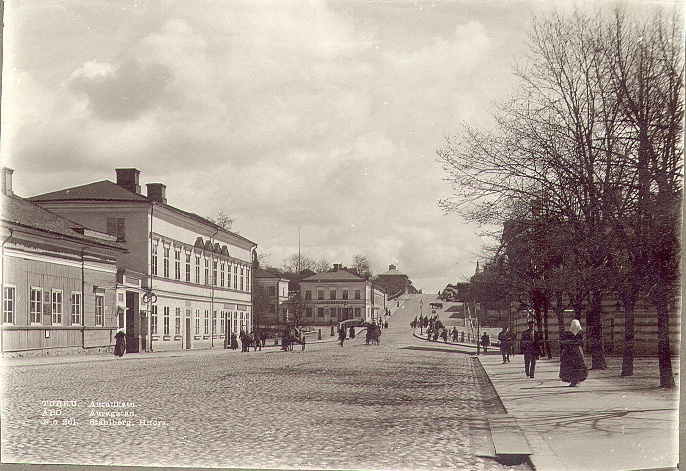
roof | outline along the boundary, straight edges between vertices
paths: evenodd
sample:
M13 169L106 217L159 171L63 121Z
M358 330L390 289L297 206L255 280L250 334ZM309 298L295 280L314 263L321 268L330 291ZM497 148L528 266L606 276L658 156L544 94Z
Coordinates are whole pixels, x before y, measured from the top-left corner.
M126 251L125 245L117 242L115 238L109 235L90 230L79 224L49 211L18 196L0 193L1 197L0 213L2 220L23 227L43 232L68 238L74 241L92 245L96 245Z
M150 203L146 197L130 191L108 180L101 181L79 186L56 191L35 196L27 199L33 202L79 201L109 201L132 202L139 202Z
M398 271L398 270L394 268L379 274L378 276L407 276L407 275Z
M318 273L301 281L319 281L323 282L342 281L364 281L364 279L347 271L343 270L339 270L335 271L330 271Z
M256 278L266 278L281 279L285 279L284 277L280 275L261 268L259 268L255 270L254 269L253 273Z
M115 183L108 180L104 180L88 184L74 187L34 196L27 200L38 203L79 201L94 202L128 202L152 204L147 197L131 191ZM179 209L171 205L160 203L154 203L157 205L183 215L198 222L208 225L226 232L255 246L258 245L244 237L239 235L220 226L199 215Z

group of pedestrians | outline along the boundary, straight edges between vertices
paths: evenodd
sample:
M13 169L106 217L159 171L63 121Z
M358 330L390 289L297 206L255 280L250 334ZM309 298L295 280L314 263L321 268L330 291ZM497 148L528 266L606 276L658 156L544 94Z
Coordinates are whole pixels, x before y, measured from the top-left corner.
M560 339L561 351L559 378L564 382L568 382L570 387L574 387L587 378L588 374L588 369L585 363L583 352L583 339L582 328L579 320L575 319L571 322L569 330L565 331ZM520 349L523 354L525 373L528 378L535 378L536 363L542 352L542 342L540 332L534 331L534 321L530 319L527 323L527 329L520 336ZM509 363L509 358L513 353L513 347L516 340L516 334L503 328L498 338L501 342L501 352L503 356L503 363Z

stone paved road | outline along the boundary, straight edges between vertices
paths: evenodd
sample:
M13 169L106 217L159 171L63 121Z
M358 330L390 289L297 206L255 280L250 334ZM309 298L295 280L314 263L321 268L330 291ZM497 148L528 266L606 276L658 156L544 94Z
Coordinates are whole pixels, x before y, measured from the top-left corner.
M504 411L478 364L465 354L399 349L414 342L408 323L418 311L418 295L404 303L390 318L390 327L383 331L381 346L366 346L363 334L339 347L336 343L308 344L306 351L283 352L273 349L247 354L218 350L152 358L130 356L121 360L3 367L2 462L319 469L420 470L453 469L530 469L528 465L504 466L491 458L476 456L489 447L484 415ZM116 401L134 403L136 407L88 407L97 403ZM42 401L77 401L75 406Z

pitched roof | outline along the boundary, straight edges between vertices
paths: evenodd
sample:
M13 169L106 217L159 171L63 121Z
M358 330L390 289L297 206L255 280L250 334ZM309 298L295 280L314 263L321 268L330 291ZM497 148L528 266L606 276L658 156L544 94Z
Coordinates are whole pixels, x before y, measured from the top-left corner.
M79 200L92 201L114 201L137 202L149 202L146 197L130 191L108 180L104 180L88 184L65 189L39 195L27 199L34 202L73 201Z
M126 251L125 245L117 242L115 238L109 235L90 230L79 224L49 211L41 207L15 195L8 195L1 193L0 215L3 221L27 228L68 238L78 242L99 245Z
M301 281L320 281L324 282L339 281L365 281L360 277L355 275L344 270L340 270L336 271L331 271L318 273Z
M31 197L27 200L38 203L45 202L82 201L96 202L94 201L109 202L115 201L118 202L151 203L146 197L137 193L130 191L115 183L108 180L104 180L88 184L69 188ZM224 231L229 233L236 237L256 246L256 244L248 239L234 232L227 230L203 217L194 213L188 212L167 204L155 203L170 210L181 214L191 219Z
M261 268L257 269L253 271L255 277L260 278L267 278L282 279L286 279L280 275Z
M398 270L394 268L379 274L378 276L394 276L392 275L399 276L407 276L407 275L398 271Z

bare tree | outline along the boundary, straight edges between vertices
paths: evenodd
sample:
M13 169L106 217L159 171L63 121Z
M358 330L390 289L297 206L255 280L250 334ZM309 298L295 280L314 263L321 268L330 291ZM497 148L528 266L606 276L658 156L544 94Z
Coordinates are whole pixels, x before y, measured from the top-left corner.
M206 219L215 224L227 230L231 230L234 223L235 223L236 219L228 216L223 212L220 211L216 218L211 217L206 215Z
M325 259L316 260L306 256L297 253L287 258L284 262L284 272L295 275L296 277L304 270L310 270L316 273L323 272L330 268L330 263Z
M355 274L367 280L371 278L372 274L369 261L367 257L361 254L354 255L353 265L352 267Z

